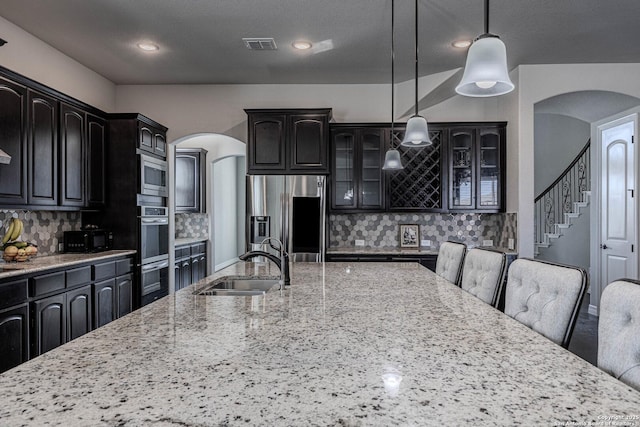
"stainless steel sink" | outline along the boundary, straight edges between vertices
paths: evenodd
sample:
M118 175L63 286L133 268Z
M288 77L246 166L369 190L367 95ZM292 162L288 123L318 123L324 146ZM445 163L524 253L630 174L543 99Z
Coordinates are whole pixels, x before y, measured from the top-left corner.
M198 295L238 296L242 296L263 295L272 288L279 285L279 280L273 279L255 279L237 278L235 279L223 279L213 284L198 292Z

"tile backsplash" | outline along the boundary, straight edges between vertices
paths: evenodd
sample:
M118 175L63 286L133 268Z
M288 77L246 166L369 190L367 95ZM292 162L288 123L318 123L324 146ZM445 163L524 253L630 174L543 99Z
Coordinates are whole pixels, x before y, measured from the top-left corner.
M420 226L420 240L429 240L432 249L437 250L442 242L449 240L462 242L470 246L482 246L484 240L493 240L493 246L507 248L509 238L513 239L516 246L517 228L517 213L484 214L472 213L454 214L374 213L369 214L330 214L329 219L329 246L333 248L354 247L356 239L365 241L365 246L376 247L399 247L399 224L416 224Z
M24 229L21 239L23 241L33 242L38 245L38 255L43 256L50 255L58 253L58 243L63 241L63 231L79 230L81 226L81 213L75 212L33 211L13 210L0 210L0 221L2 224L0 231L0 236L3 236L6 230L5 223L7 226L14 213L23 221Z
M175 238L207 238L209 234L209 218L207 213L185 213L183 214L175 214Z

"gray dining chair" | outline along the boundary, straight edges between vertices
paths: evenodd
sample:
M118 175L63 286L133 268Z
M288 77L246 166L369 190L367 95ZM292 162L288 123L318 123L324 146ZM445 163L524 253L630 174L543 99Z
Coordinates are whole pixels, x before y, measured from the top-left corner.
M504 282L504 277L506 270L506 255L498 250L488 249L473 248L468 251L465 256L463 265L461 283L461 288L488 304L497 307Z
M521 258L513 261L509 267L505 298L505 314L515 319L556 343L567 349L576 322L580 306L586 291L588 279L584 269L551 262Z
M600 311L598 331L598 352L597 363L598 367L620 380L640 391L640 338L640 287L640 281L628 279L620 279L606 286L601 296L600 303Z
M442 243L440 246L436 263L436 274L458 285L461 276L462 268L466 251L466 245L456 242L451 242L447 241Z

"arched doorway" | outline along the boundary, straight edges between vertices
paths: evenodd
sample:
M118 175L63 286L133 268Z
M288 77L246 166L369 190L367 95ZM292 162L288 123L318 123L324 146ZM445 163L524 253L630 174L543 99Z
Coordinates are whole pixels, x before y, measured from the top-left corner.
M170 228L170 235L174 238L170 242L175 246L177 236L183 237L188 235L191 231L180 228L183 224L197 224L197 239L204 235L207 243L207 275L237 260L237 255L244 250L244 221L239 219L244 219L244 185L246 146L244 142L229 136L215 133L199 133L179 138L171 143L170 158L174 160L175 148L199 148L207 151L204 172L206 174L204 200L205 212L201 214L175 213L175 161L169 161L170 181L169 202L170 212L176 219ZM229 223L229 214L236 219L232 228ZM170 289L175 289L174 278L171 274ZM174 251L170 251L170 261L175 263ZM236 200L232 210L229 205L229 199ZM232 248L235 256L227 259ZM231 235L234 241L226 245ZM219 183L225 183L224 187Z

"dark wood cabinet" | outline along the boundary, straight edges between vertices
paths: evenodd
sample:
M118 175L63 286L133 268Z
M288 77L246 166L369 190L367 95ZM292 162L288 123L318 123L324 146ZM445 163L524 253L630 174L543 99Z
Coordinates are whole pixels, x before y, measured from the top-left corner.
M83 207L85 203L85 167L86 145L86 115L84 111L61 102L60 107L60 191L61 197L60 204L67 206L74 206Z
M248 116L247 174L329 174L328 154L329 138L329 122L331 118L331 109L253 109L245 110Z
M383 129L372 127L343 127L338 125L331 130L331 209L335 211L365 211L370 210L379 211L385 209L384 171L381 169L384 163L385 147L385 134Z
M177 148L175 152L175 211L179 212L202 213L206 213L206 157L207 151L203 149L183 149Z
M28 150L28 197L27 204L34 205L54 206L58 204L58 114L59 104L57 99L29 89L28 96L29 113Z
M92 298L91 285L87 285L80 288L75 289L66 293L67 315L67 336L70 341L91 331L92 329Z
M114 320L116 315L116 281L115 278L95 283L93 287L94 325L95 328L103 326Z
M157 128L150 124L140 121L138 124L138 148L149 153L165 158L166 158L166 129Z
M59 294L38 300L32 303L33 333L32 347L31 356L34 357L42 354L67 342L67 319L65 298L65 294Z
M107 160L108 156L107 151L107 134L108 130L106 120L92 115L87 115L87 148L86 156L87 160L86 165L87 169L86 178L86 206L90 208L104 208L106 204L106 188Z
M175 291L180 290L206 277L207 273L207 265L206 242L202 242L189 245L180 245L175 247L175 263L174 267L175 279Z
M485 123L430 123L429 130L433 145L419 149L401 146L404 133L404 126L395 127L392 135L389 124L381 123L365 124L331 124L331 163L330 210L337 212L362 212L366 211L389 212L503 212L505 208L505 176L506 166L505 147L506 123L501 122ZM387 148L396 148L400 153L404 169L396 171L381 171ZM384 143L378 152L377 146L382 139ZM380 197L377 189L382 189Z
M115 288L116 292L116 317L119 318L133 311L133 278L132 274L125 274L116 278Z
M28 360L29 358L29 312L27 303L5 309L0 310L0 373L12 368Z
M0 208L13 208L35 210L80 210L84 208L100 209L105 206L104 176L106 172L106 113L87 105L0 66L0 148L11 156L10 164L0 164ZM166 150L164 139L161 145Z
M505 170L506 160L504 155L505 145L505 124L483 124L474 126L457 127L450 129L449 163L450 173L450 181L449 210L454 211L493 212L504 211L505 177Z
M12 158L9 164L0 164L0 205L21 205L27 203L27 88L0 77L0 148Z

